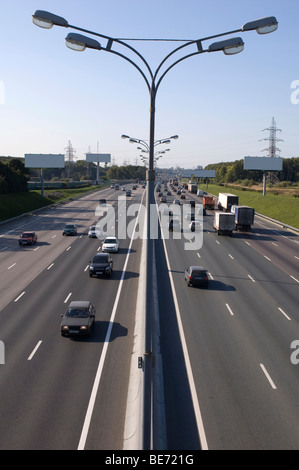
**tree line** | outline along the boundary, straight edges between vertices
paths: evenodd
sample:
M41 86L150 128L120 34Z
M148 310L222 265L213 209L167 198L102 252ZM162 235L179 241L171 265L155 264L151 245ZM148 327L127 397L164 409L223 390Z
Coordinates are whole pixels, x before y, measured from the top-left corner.
M231 183L239 181L243 181L259 183L263 178L263 172L255 170L244 170L243 166L244 164L244 159L231 162L225 162L207 165L204 169L211 170L215 170L215 180L219 183ZM274 172L277 181L282 182L299 183L299 157L296 158L287 158L283 159L283 167L282 171Z

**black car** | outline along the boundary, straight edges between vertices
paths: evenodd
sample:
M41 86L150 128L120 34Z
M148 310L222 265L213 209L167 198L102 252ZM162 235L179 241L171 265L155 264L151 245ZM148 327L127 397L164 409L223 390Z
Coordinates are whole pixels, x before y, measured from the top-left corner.
M187 281L187 285L189 286L193 285L204 286L206 287L208 284L208 275L207 271L204 267L200 266L189 266L185 271L185 281Z
M90 277L94 276L95 275L106 275L110 276L112 275L113 267L113 261L111 255L108 253L98 253L98 251L90 262L89 269L89 273Z
M96 312L94 305L89 301L72 301L69 305L67 311L62 315L61 330L61 335L65 337L85 336L89 336L94 325Z
M77 233L77 226L73 224L66 224L62 231L62 235L76 235Z

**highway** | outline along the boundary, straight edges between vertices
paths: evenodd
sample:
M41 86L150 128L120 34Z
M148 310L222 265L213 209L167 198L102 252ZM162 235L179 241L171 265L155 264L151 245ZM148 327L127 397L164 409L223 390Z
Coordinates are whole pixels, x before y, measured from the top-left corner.
M109 189L33 215L22 218L1 226L0 250L1 268L1 340L5 345L5 365L1 365L0 384L1 393L0 414L0 449L122 449L123 435L130 362L133 340L135 309L135 293L138 284L139 268L139 241L122 240L119 253L113 255L113 278L89 278L87 267L92 256L102 244L98 239L88 239L87 234L88 228L95 220L95 211L100 196L107 197L107 203L115 203L120 193ZM95 305L97 313L95 330L90 339L73 340L61 337L60 332L61 315L71 300L91 300ZM38 233L38 243L32 246L19 248L17 240L21 231L31 229ZM62 237L61 232L64 224L70 222L78 224L78 236ZM140 203L144 191L139 190L130 200ZM116 221L125 214L116 214Z
M213 228L213 211L207 211L207 216L203 217L203 244L201 249L192 251L184 250L185 236L178 240L168 235L166 226L164 246L157 247L161 259L165 247L168 266L158 273L160 285L168 285L168 299L164 289L160 299L161 339L165 379L166 413L168 417L168 448L239 449L299 449L299 436L298 366L291 363L291 343L299 337L299 237L257 216L251 232L234 232L233 237L216 235ZM187 287L184 278L184 269L189 265L202 265L209 271L209 288ZM176 340L179 335L185 349L184 358L169 337L170 330ZM187 375L191 390L190 394L185 394ZM190 420L192 405L197 419ZM174 427L173 415L180 424ZM182 405L187 396L186 408ZM171 291L170 279L174 284ZM170 298L174 294L175 302Z
M291 343L299 338L299 236L257 216L251 232L235 232L232 237L218 236L213 230L213 210L203 217L203 243L200 249L186 250L185 243L193 244L187 227L176 240L163 221L162 236L155 242L160 330L160 345L162 357L167 450L191 449L299 449L299 433L298 366L291 362ZM121 240L119 253L113 255L114 269L112 279L88 278L88 261L100 247L101 241L87 237L88 228L96 221L95 211L100 197L107 197L107 202L115 204L122 192L110 188L0 225L0 339L5 345L5 364L0 366L0 449L122 449L131 356L134 342L135 308L139 280L141 238ZM95 331L89 339L73 340L61 337L59 328L62 314L71 300L92 300L97 310ZM209 285L207 289L187 287L184 277L185 268L192 264L205 266L209 273ZM33 246L19 248L17 240L23 230L36 230L39 242ZM66 223L77 223L78 235L74 237L63 237L60 232ZM139 187L127 200L127 204L144 202L145 191ZM106 222L116 232L124 213L118 213L116 204L116 218ZM126 224L134 225L134 216L127 215ZM191 197L198 202L202 199L187 194L186 204ZM170 204L173 200L173 195L166 198Z

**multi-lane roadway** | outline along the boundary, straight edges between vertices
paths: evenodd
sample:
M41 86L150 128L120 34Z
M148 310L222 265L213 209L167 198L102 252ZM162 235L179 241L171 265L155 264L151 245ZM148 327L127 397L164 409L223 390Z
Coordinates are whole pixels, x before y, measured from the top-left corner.
M185 250L186 237L184 231L178 239L162 225L162 238L155 241L160 347L162 357L166 444L166 449L299 449L299 434L298 366L291 361L291 343L299 337L299 236L257 216L251 232L235 232L233 237L218 236L213 230L213 210L203 217L203 243L201 249ZM0 339L5 346L5 364L0 365L0 449L122 449L131 358L134 341L135 310L140 271L141 237L121 239L119 253L113 255L114 269L112 278L88 278L88 264L92 256L101 246L101 241L87 237L88 228L96 219L96 209L100 196L113 205L122 192L108 189L10 222L0 226ZM71 340L60 336L61 315L71 300L91 300L97 307L94 335L85 340ZM209 271L209 285L207 289L187 287L184 277L185 267L195 264L202 265ZM34 229L38 235L38 244L20 248L17 241L20 232ZM116 233L122 216L133 227L135 218L120 212L115 204L115 218L108 221L109 230ZM63 238L61 231L65 223L75 223L78 227L78 236ZM144 190L139 187L126 203L144 203ZM187 195L186 204L192 198L200 202L198 197Z

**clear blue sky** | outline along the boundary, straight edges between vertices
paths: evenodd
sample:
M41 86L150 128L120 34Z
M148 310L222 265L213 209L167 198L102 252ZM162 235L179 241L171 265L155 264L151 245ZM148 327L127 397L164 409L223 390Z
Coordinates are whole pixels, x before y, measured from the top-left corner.
M91 0L11 0L7 3L2 0L0 14L1 45L0 60L0 155L22 156L26 153L65 153L69 140L75 149L77 158L84 159L87 152L111 153L113 161L120 165L125 162L134 164L140 153L135 146L120 138L122 133L148 141L149 129L149 94L141 75L126 61L106 51L87 50L81 54L65 47L65 37L72 29L57 27L47 31L32 24L32 15L37 9L46 10L66 18L70 24L117 38L149 38L196 39L240 28L246 22L266 16L276 16L279 26L277 31L268 35L259 35L254 32L240 33L245 43L244 52L234 56L226 56L221 52L197 55L175 66L165 77L158 91L156 107L156 140L179 134L179 139L170 144L171 151L159 161L160 167L179 166L190 168L207 164L240 159L247 155L266 156L269 142L259 140L269 137L268 131L261 132L270 126L273 116L281 131L276 136L284 141L277 144L281 157L299 157L299 104L291 103L291 83L299 78L299 0L183 0L117 0L111 1ZM181 43L131 42L154 69L167 54ZM188 52L196 51L191 46ZM106 47L104 39L101 46Z

